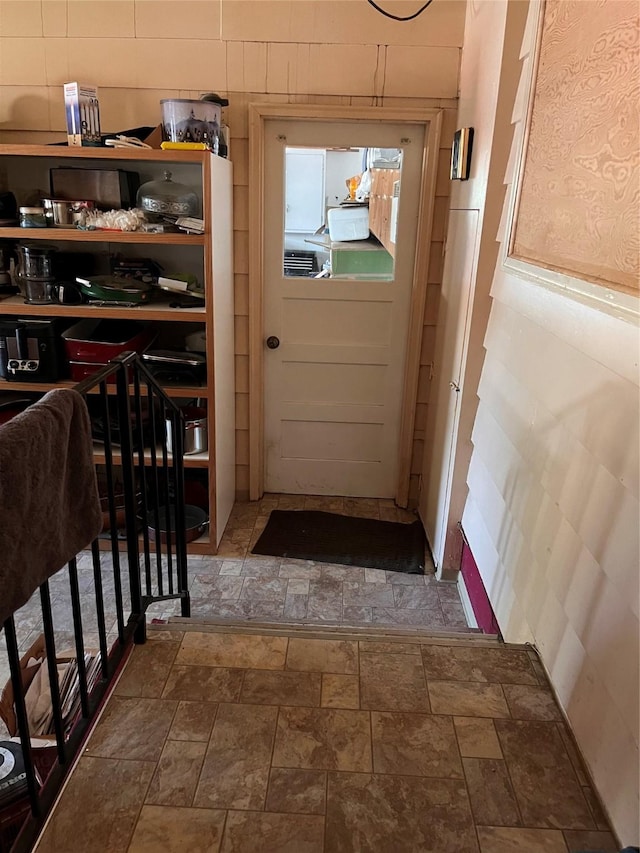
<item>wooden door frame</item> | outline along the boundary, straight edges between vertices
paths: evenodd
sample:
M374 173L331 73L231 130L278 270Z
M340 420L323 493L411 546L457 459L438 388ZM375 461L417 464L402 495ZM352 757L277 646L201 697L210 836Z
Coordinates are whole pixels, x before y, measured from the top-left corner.
M424 143L416 247L407 338L400 429L398 475L395 498L398 505L406 507L408 502L420 363L438 160L443 112L438 109L411 109L407 108L259 103L249 105L249 294L249 499L258 500L264 492L264 282L263 263L264 241L264 185L265 123L270 120L383 122L412 125L418 124L424 126Z

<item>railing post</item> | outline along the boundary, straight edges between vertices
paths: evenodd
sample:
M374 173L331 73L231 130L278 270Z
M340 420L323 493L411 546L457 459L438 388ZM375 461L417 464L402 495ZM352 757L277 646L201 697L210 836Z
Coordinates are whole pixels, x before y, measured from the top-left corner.
M4 628L11 675L11 682L13 687L15 710L18 733L22 749L22 754L26 777L29 799L32 815L37 818L40 813L38 791L31 747L30 734L25 703L19 652L16 635L14 618L12 615L4 624Z
M184 422L182 417L178 412L174 420L175 426L174 435L173 462L176 511L176 569L178 589L182 596L181 601L181 616L190 617L190 601L188 589L188 570L186 552L185 525L184 470L183 460L184 456Z
M117 374L117 391L116 400L118 412L126 522L126 536L129 573L132 618L139 622L134 635L134 642L145 643L146 635L142 605L137 522L137 510L134 453L132 435L131 412L128 384L129 376L129 366L135 359L134 353L125 353L114 360L122 365Z

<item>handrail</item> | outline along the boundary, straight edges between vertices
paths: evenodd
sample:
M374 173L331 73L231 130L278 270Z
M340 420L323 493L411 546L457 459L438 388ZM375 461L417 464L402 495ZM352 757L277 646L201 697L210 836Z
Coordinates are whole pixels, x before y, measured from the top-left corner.
M43 765L42 753L31 745L19 646L19 623L14 612L1 627L5 631L17 727L25 767L26 797L8 807L15 812L16 841L10 849L16 853L31 850L75 756L79 752L116 673L134 642L145 642L145 612L152 601L179 598L183 617L190 615L184 514L183 415L177 404L163 390L136 353L125 352L73 388L84 397L95 419L101 421L107 505L105 512L111 558L109 564L102 564L99 539L90 544L92 593L80 588L79 562L74 558L39 588L39 606L43 620L47 673L53 704L54 752ZM68 575L79 698L77 713L71 721L64 716L56 665L59 643L52 616L50 585L64 581L65 567ZM85 665L84 629L88 618L95 619L100 663ZM106 621L107 599L115 609L117 635L112 643ZM124 532L118 530L118 498L124 498ZM6 820L0 820L0 851L5 849ZM167 447L167 420L172 431L171 461ZM145 446L150 440L158 450L145 459ZM167 518L164 533L160 519L163 514ZM153 520L154 536L149 529L148 519ZM38 605L35 594L28 605ZM118 492L117 476L121 477L122 487ZM0 818L4 812L0 793ZM155 573L150 569L155 556ZM121 552L123 537L126 550Z
M95 390L99 385L124 367L134 367L145 376L145 379L153 385L155 393L174 411L180 412L180 409L172 398L168 396L139 355L134 351L126 351L113 358L110 362L74 386L73 390L85 396Z

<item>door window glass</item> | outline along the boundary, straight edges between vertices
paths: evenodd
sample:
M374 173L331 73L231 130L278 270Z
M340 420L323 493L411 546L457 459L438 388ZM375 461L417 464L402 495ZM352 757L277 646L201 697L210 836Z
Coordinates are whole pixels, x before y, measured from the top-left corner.
M315 148L285 147L285 177L283 223L283 274L289 277L392 281L394 276L402 161L402 150L395 148Z

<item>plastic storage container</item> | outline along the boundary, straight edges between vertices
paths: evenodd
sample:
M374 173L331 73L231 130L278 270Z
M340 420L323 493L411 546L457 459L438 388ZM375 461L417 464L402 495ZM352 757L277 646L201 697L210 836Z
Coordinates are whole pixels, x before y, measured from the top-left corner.
M166 141L177 142L198 142L207 144L211 148L217 147L219 140L221 117L221 105L208 101L189 99L161 99L163 137Z
M19 226L26 228L43 228L47 227L47 223L44 207L19 207Z
M346 207L330 208L328 212L328 218L329 234L331 241L342 241L363 240L369 238L369 211L367 206L361 207Z

